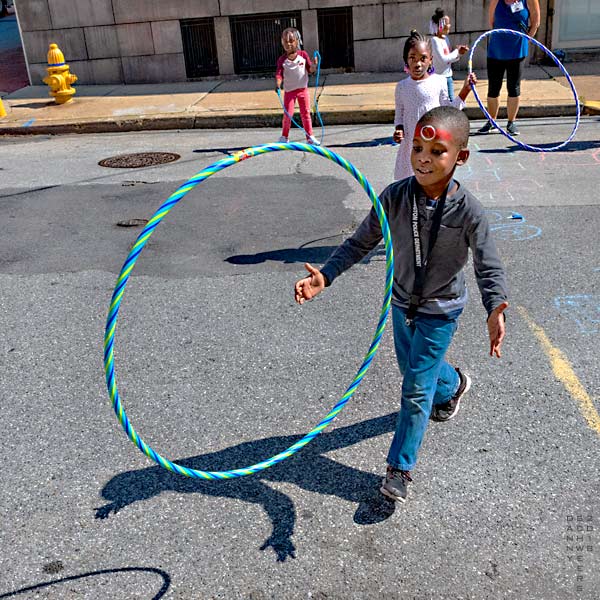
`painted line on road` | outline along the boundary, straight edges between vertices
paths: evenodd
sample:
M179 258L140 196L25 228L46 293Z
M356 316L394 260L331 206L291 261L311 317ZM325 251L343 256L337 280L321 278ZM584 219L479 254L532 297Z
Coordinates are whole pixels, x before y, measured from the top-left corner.
M517 309L528 325L540 342L551 364L552 369L555 375L562 383L570 394L578 403L580 410L588 424L596 433L600 434L600 415L596 409L591 398L577 377L572 367L562 351L552 345L550 340L543 329L534 322L524 307L518 306Z

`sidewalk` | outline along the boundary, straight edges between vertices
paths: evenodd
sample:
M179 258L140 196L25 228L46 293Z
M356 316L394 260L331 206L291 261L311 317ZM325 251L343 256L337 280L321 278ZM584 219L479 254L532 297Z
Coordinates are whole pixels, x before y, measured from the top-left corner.
M274 127L280 126L282 110L274 89L273 78L218 80L185 83L134 85L78 86L73 102L58 106L49 98L46 86L29 86L9 94L2 99L8 116L0 120L0 134L79 133L169 129L213 128ZM318 106L325 124L392 123L394 114L394 86L401 76L395 73L322 74L319 87ZM530 66L526 68L521 87L521 102L520 117L547 117L575 115L575 104L572 92L560 70L555 67ZM566 63L566 67L572 76L581 101L583 114L600 114L600 61L581 63ZM466 113L472 120L484 117L472 94L468 98ZM485 102L487 83L485 71L480 71L477 88L480 98ZM461 85L459 79L465 73L455 73L455 89ZM506 106L506 90L504 85L501 106Z

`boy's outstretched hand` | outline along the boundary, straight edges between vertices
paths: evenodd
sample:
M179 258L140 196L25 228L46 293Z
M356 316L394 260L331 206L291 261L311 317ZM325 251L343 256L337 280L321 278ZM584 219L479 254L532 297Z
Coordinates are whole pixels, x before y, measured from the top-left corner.
M306 300L310 300L320 293L325 288L325 279L323 275L319 270L315 268L309 263L305 263L305 267L309 274L308 276L297 281L295 285L295 301L300 304L303 304Z
M503 340L505 336L505 318L502 313L509 307L508 302L502 302L490 315L487 321L487 324L490 341L490 356L501 357L501 348Z

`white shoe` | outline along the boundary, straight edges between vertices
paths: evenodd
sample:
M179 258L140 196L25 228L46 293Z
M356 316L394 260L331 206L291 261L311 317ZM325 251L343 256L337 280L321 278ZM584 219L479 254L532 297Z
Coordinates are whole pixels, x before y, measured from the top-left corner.
M321 145L320 142L313 136L311 135L307 137L307 143L313 145L319 146Z
M279 140L278 138L278 143L287 143L289 142L289 138L284 136L280 136Z

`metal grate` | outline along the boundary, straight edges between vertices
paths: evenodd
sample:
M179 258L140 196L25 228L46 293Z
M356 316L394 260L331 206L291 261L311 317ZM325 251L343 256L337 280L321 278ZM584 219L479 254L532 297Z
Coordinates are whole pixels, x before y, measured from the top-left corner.
M281 33L286 27L294 27L301 31L301 15L299 11L280 13L272 13L257 15L235 16L230 18L230 23L233 49L234 67L236 74L242 74L269 72L274 72L278 57L282 54Z
M352 8L347 6L342 8L318 9L317 13L319 41L319 48L322 58L322 68L344 68L349 70L354 68L353 35Z
M138 168L174 162L180 158L179 154L167 152L143 152L141 153L125 154L107 158L98 162L98 165L111 168Z
M219 74L219 70L214 22L213 18L205 18L201 19L190 19L180 21L184 55L186 68L186 74L188 78L194 78Z

